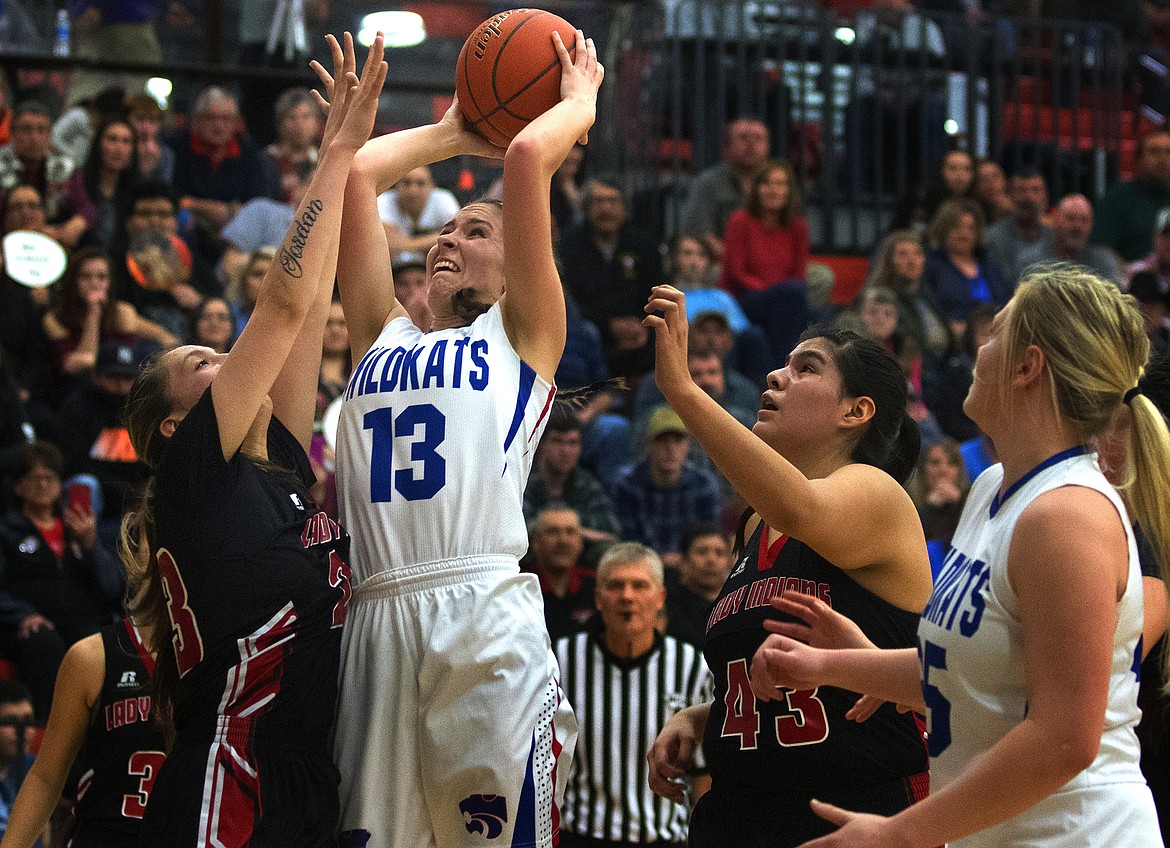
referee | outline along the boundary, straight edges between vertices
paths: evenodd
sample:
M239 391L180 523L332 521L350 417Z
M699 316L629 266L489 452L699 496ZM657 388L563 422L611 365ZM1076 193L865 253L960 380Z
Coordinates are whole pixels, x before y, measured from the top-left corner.
M711 677L698 648L661 634L656 628L665 603L662 560L652 549L638 543L620 543L609 548L598 565L595 599L602 626L557 641L556 648L564 689L579 721L578 743L562 809L561 848L600 848L604 846L674 846L686 844L689 809L655 795L648 787L646 753L668 718L683 708L711 698Z

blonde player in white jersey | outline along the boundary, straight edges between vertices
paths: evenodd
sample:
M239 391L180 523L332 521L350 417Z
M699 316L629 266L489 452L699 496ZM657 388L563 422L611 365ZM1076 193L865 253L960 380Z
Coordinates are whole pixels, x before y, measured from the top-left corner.
M438 123L373 139L358 153L347 188L338 279L356 365L344 398L338 433L337 468L340 513L352 534L353 595L344 634L335 756L341 775L341 845L403 848L504 845L549 848L559 827L554 795L563 790L576 733L544 625L542 600L535 576L519 573L518 562L528 543L520 505L532 458L555 392L554 375L566 339L565 303L552 249L549 201L552 174L593 123L602 72L593 42L577 31L574 59L554 33L553 42L562 64L561 102L520 131L504 153L466 131L456 103ZM444 227L427 259L428 303L435 320L428 333L416 328L394 296L385 234L377 213L377 196L405 173L458 154L504 155L503 202L472 202Z
M814 802L815 811L841 828L808 846L951 846L1133 848L1163 845L1155 809L1138 765L1136 693L1142 628L1142 588L1135 543L1124 504L1101 473L1086 444L1129 408L1127 499L1158 553L1164 576L1170 561L1170 513L1164 495L1170 488L1170 433L1154 405L1135 390L1150 348L1135 303L1114 286L1078 269L1056 268L1028 276L993 324L991 339L980 348L965 410L991 439L1002 463L987 470L974 485L919 629L919 650L816 649L782 635L769 636L750 668L757 696L775 696L774 686L834 685L927 709L932 783L930 797L891 818L861 815Z

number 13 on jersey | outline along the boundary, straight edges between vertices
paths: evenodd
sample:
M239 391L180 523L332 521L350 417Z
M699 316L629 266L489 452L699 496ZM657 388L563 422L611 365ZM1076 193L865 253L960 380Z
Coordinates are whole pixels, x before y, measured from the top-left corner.
M364 414L363 429L371 431L372 442L370 478L371 503L389 503L395 491L408 500L427 500L439 492L446 483L446 459L437 451L445 439L446 419L443 413L429 402L407 406L396 415L390 406ZM405 467L393 468L396 442L409 447L409 460Z

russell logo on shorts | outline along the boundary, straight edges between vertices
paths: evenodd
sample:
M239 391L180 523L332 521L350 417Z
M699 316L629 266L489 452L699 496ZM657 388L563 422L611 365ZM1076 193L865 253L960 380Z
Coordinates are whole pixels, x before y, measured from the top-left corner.
M467 831L474 834L482 834L490 840L500 836L508 819L506 796L500 795L474 794L462 800L459 805Z

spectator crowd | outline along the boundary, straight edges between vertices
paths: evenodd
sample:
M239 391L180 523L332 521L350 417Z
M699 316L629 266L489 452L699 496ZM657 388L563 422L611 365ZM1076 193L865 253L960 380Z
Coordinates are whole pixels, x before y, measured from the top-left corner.
M1099 198L1051 196L1043 174L1028 166L1009 171L960 149L945 151L900 206L906 212L879 241L855 304L830 306L812 258L799 178L789 162L769 156L770 126L753 116L727 122L721 162L693 176L673 233L654 232L636 217L620 174L592 172L587 147L574 151L553 182L554 227L568 309L568 340L555 382L577 402L557 405L539 446L523 503L531 547L522 565L540 577L548 631L582 696L591 662L618 681L631 668L657 668L660 654L696 663L709 607L734 563L730 536L747 504L738 497L654 384L654 341L641 320L652 287L666 281L687 293L691 378L741 424L753 425L766 374L780 367L809 324L835 324L878 342L900 363L923 439L918 468L908 483L932 556L944 552L972 481L994 459L993 448L963 411L976 351L1021 278L1050 262L1080 265L1134 295L1145 318L1153 356L1170 354L1170 131L1154 130L1139 141L1134 178L1114 184ZM138 368L154 353L187 342L227 351L248 320L261 282L316 166L323 119L308 90L287 89L273 102L274 143L257 145L234 92L210 85L197 96L182 129L148 94L102 88L60 116L33 93L7 91L0 76L0 222L3 234L31 230L54 242L67 257L66 271L49 287L32 287L0 270L0 656L12 664L29 697L0 690L0 720L8 703L32 704L31 720L46 722L58 667L70 646L120 618L125 581L116 554L123 507L144 478L122 419L122 407ZM422 166L379 197L397 296L419 328L428 329L425 256L459 206L453 191ZM336 518L330 411L348 383L351 367L344 314L336 301L324 338L313 452L319 503ZM610 770L612 750L596 747L575 777L567 828L594 816L583 799ZM685 842L685 809L659 809L655 842ZM710 696L701 674L689 680L678 708ZM618 613L625 584L640 594L635 619ZM619 637L640 646L635 666L624 665L615 646ZM5 749L12 773L29 767Z

